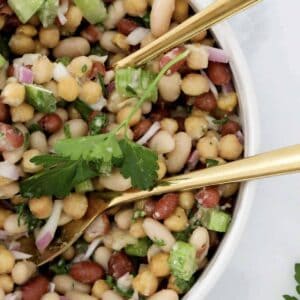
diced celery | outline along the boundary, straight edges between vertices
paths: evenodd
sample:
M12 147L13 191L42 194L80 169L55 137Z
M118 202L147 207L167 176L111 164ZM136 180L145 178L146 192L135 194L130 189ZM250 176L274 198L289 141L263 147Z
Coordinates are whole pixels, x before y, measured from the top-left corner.
M93 191L94 189L93 185L91 180L89 180L91 179L87 180L79 184L75 187L75 191L78 193L84 193Z
M3 55L1 53L0 56L0 69L4 67L5 66L7 62Z
M119 94L124 97L128 98L129 97L140 97L144 94L146 90L156 77L156 74L150 71L139 68L134 68L128 67L130 68L120 69L116 70L115 80L116 82L116 88ZM157 87L147 100L154 102L157 100L158 94Z
M151 244L151 241L147 238L142 238L137 241L137 243L129 245L128 244L125 248L126 255L127 254L132 256L143 257L147 256L147 252Z
M188 243L180 241L177 241L174 246L170 254L169 260L169 264L172 274L177 278L185 281L189 281L197 269L196 256L196 250L194 246Z
M39 86L33 84L25 85L26 89L26 98L27 102L33 106L36 110L40 112L47 113L55 112L56 108L56 99L51 91L50 91Z
M43 4L38 13L40 20L44 27L48 27L54 23L56 17L57 17L59 5L59 0L45 0L44 4Z
M202 213L201 222L203 226L212 231L221 232L226 232L229 226L231 220L231 216L228 214L220 210L216 209L203 209Z
M80 9L85 19L86 19L92 24L102 23L106 17L107 15L107 11L105 6L102 0L74 0L74 2Z
M41 7L44 2L44 0L8 0L9 5L16 14L22 23L26 23Z

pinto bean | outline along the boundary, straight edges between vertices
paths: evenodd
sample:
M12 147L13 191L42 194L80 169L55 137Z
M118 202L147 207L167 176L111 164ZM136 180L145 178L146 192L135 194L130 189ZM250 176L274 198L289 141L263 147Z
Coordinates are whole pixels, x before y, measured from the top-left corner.
M157 202L156 203L153 215L153 219L154 218L158 220L163 220L167 218L172 215L178 205L179 200L179 196L178 195L173 193L168 193L170 194L166 194Z
M184 47L176 47L168 52L160 59L159 64L160 69L161 69L177 56L182 53L186 50ZM186 60L181 60L170 68L167 72L167 75L170 75L176 72L185 64Z
M209 93L205 93L195 98L194 105L197 108L204 111L211 112L217 108L217 101L215 97L212 92L207 92Z
M207 187L209 188L204 188L199 192L195 196L197 200L203 207L208 208L212 208L216 207L219 203L220 199L220 195L218 189L213 187Z
M208 66L208 70L207 73L210 79L214 84L219 85L223 85L228 84L231 80L232 76L228 65L226 64L218 63L214 62L210 62Z
M46 115L38 122L42 129L47 133L51 134L56 132L61 129L61 128L63 124L62 119L55 113L51 113Z
M103 278L105 273L102 267L96 263L87 261L78 263L72 265L70 270L70 274L72 278L82 283L89 284L93 283L97 280Z
M3 151L12 151L22 146L24 142L24 136L21 131L14 127L10 125L3 123L0 122L0 152Z
M144 119L146 120L142 120L133 128L134 140L137 140L143 136L148 130L151 127L152 123L149 119Z
M49 281L45 277L39 276L31 280L25 285L21 288L22 292L22 300L40 300L43 295L47 293L49 284Z
M155 210L156 203L157 202L152 199L147 199L144 205L144 210L147 216L152 216Z
M9 106L5 104L0 101L0 122L7 122L9 120L10 114L9 110Z
M209 234L206 228L202 227L197 227L193 232L189 240L189 243L193 245L196 248L197 252L197 262L199 266L200 264L206 256L207 255L210 244L210 241Z
M220 130L222 136L224 136L228 134L234 134L240 130L240 126L237 122L229 120L228 122L227 122L223 125L222 126Z
M97 26L93 25L90 25L84 29L81 33L81 36L87 40L87 41L91 43L95 43L100 40L101 36L102 36L102 32Z
M117 279L121 277L127 273L129 273L133 271L133 265L131 261L127 255L125 253L121 252L116 252L111 255L111 256L108 263L108 273L112 276Z
M81 37L71 37L60 41L58 45L54 49L52 54L56 57L61 57L65 56L73 58L75 57L87 55L90 51L90 46L87 40Z
M129 19L124 18L120 20L117 25L117 30L121 33L125 35L128 35L137 28L140 26L135 22Z

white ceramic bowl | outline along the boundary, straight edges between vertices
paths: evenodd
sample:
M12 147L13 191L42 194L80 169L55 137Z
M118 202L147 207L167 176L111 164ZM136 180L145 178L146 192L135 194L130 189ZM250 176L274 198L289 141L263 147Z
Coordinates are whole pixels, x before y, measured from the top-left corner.
M259 130L256 106L256 99L246 61L235 37L229 25L224 22L213 27L212 31L220 46L229 54L231 67L234 77L235 87L239 96L240 116L242 122L245 139L245 156L250 156L257 153L259 142ZM239 241L248 216L250 212L255 190L255 182L248 182L241 185L237 200L232 222L229 230L225 236L213 258L193 287L184 299L187 300L202 300L213 287L229 262ZM193 9L198 10L202 8L205 1L201 0L190 0Z

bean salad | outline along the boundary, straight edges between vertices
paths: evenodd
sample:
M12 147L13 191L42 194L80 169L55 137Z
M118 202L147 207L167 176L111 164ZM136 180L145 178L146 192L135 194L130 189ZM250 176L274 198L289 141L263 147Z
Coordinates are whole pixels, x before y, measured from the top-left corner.
M223 164L241 158L243 154L243 134L238 113L238 97L235 91L227 53L220 48L210 32L203 32L184 45L180 45L143 66L113 69L116 62L153 41L187 19L193 12L186 0L0 0L0 300L143 300L179 300L187 293L210 261L229 227L239 187L236 183L207 187L197 190L165 194L108 210L94 221L79 240L58 258L41 267L37 267L30 254L22 251L19 240L27 236L33 236L37 250L42 254L60 234L62 226L74 220L81 220L87 211L90 200L124 192L131 189L147 190L152 188L165 178Z

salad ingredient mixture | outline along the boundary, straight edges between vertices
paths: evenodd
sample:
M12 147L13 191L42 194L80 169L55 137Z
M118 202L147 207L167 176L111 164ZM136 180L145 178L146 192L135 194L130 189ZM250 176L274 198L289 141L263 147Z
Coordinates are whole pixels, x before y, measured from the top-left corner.
M240 158L243 153L243 135L238 114L238 98L233 86L228 54L218 47L210 32L203 32L186 44L173 49L142 67L131 67L114 70L115 63L130 53L146 45L189 17L191 13L187 0L104 0L7 0L0 2L0 275L0 299L60 300L179 299L189 291L214 254L229 227L239 184L228 184L203 188L199 190L171 193L115 208L98 217L79 240L57 259L39 268L33 262L30 254L22 252L19 239L32 234L39 252L43 253L60 234L63 226L74 220L80 220L85 216L91 199L103 198L132 189L151 189L166 177L199 169L217 166Z

